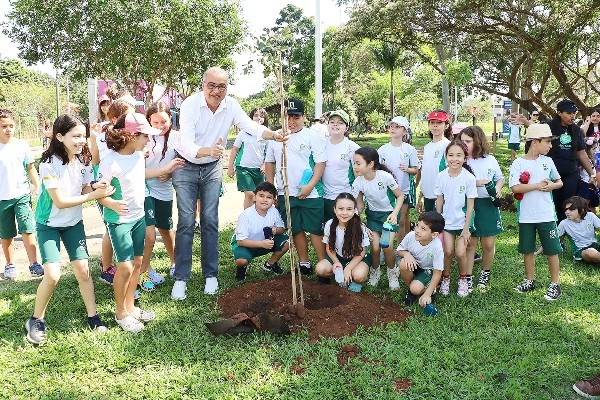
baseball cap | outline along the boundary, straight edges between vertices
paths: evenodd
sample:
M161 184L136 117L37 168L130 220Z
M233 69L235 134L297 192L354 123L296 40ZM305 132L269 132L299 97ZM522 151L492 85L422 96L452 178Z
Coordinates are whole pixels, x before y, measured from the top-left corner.
M288 115L304 115L305 111L304 103L300 100L295 98L290 98L286 100L287 112Z
M345 111L340 109L341 110L335 110L329 113L328 118L328 120L332 118L333 116L337 116L344 121L344 122L348 127L349 125L349 116Z
M533 124L528 127L526 133L525 138L526 140L539 139L553 137L549 124L541 123L543 124Z
M460 122L455 122L457 123L452 124L452 134L454 135L458 135L464 129L468 127L468 125L464 123Z
M100 104L105 101L111 101L111 99L108 95L104 94L99 98L98 103Z
M161 130L151 127L144 115L140 113L128 113L125 118L125 125L124 130L129 132L136 133L140 132L141 133L149 135L159 135L161 132Z
M408 121L405 117L399 116L397 116L395 117L387 123L387 127L388 127L393 123L394 123L405 128L406 130L410 129L410 125Z
M566 98L558 102L556 109L557 107L557 112L569 112L567 113L579 111L576 105L573 101L566 99Z
M449 116L446 112L442 111L434 111L428 114L428 120L438 120L444 122L445 122L449 120Z

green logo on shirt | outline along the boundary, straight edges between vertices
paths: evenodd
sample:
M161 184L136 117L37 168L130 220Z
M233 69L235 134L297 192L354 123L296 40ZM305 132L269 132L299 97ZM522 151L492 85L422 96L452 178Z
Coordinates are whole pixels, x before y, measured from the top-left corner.
M345 161L347 158L348 157L347 154L341 154L340 156L340 160L343 161Z
M306 147L307 146L303 143L299 145L300 149L300 150L304 150Z
M459 194L462 194L466 192L466 187L463 185L461 185L459 189Z
M440 154L440 150L436 150L434 154L434 158L439 158Z
M429 260L433 259L433 254L431 253L427 253L426 255L426 259Z
M559 139L561 144L567 144L571 143L572 139L570 135L566 133L564 133L560 135L560 139Z
M379 190L383 190L385 187L384 188L384 183L382 182L378 182L378 184Z
M543 165L543 169L544 171L548 170L548 168L547 164L544 163Z

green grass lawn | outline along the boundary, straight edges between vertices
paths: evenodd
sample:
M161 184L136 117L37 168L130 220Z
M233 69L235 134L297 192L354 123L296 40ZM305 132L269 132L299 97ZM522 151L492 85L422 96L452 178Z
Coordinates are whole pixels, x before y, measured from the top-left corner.
M220 317L215 298L202 295L203 281L200 270L198 242L194 249L194 271L188 286L188 298L181 303L169 300L171 281L142 296L141 306L157 311L157 319L136 335L128 334L115 327L112 317L113 303L111 287L101 283L95 285L99 312L112 329L102 337L86 330L85 313L74 276L68 267L48 310L48 345L33 347L25 341L24 321L31 315L38 281L0 283L0 398L91 399L127 398L214 399L577 399L571 388L574 381L596 373L598 369L600 330L600 281L597 267L571 261L568 255L561 256L562 298L553 304L542 299L550 278L545 257L537 256L536 265L539 290L526 295L517 294L512 288L522 281L524 273L522 258L517 252L517 222L514 214L503 213L505 232L498 238L496 259L493 265L490 290L461 299L456 296L456 275L453 276L451 296L437 299L438 317L428 317L416 306L412 308L416 315L403 324L391 324L382 328L366 327L354 335L337 340L325 339L310 345L306 333L280 337L268 333L238 337L213 337L203 325ZM228 243L232 231L231 227L220 234L220 285L224 290L239 284L233 280L234 266ZM339 367L336 357L344 344L356 344L360 350L347 366ZM162 247L157 247L152 264L164 275L168 270L168 258ZM261 281L269 276L258 267L263 260L256 260L248 279ZM405 392L397 392L392 385L398 378L411 380L413 386ZM292 370L298 357L304 357L304 374L299 375ZM385 278L379 289L365 289L375 294L387 293ZM383 136L369 139L376 148L387 140ZM506 160L506 145L501 142L498 159ZM400 303L405 291L403 287L392 299Z

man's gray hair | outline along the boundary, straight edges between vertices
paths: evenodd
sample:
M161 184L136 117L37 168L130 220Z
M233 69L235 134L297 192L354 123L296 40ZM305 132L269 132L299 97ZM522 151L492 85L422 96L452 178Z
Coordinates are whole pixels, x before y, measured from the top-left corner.
M228 79L228 72L222 68L214 66L215 67L210 67L204 72L202 80L205 82L208 75L212 73L217 74L225 74L227 77L227 81Z

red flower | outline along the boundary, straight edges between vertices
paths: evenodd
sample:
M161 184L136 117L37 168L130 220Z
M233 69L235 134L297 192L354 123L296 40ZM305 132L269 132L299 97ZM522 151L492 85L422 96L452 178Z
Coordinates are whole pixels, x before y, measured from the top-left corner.
M525 184L529 183L530 177L530 173L526 171L525 171L520 174L519 181L521 184ZM520 201L521 200L523 199L524 195L524 193L515 193L514 196L515 199Z

